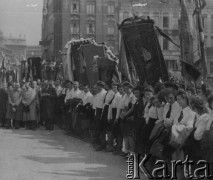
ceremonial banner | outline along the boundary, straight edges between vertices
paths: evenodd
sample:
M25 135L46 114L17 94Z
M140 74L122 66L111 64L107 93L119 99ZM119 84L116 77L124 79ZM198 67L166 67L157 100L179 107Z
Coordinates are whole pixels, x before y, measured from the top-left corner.
M140 18L134 17L136 18L129 18L123 21L119 28L121 32L125 45L126 53L130 55L130 58L127 58L129 65L132 61L136 70L138 76L139 76L140 83L142 86L145 82L151 85L155 84L161 79L167 82L168 78L168 73L166 65L164 59L155 30L154 25L154 20L145 20Z
M42 68L42 61L40 57L31 57L33 58L28 58L27 60L28 68L27 81L30 80L34 81L33 80L41 79L42 77L42 72L41 74Z

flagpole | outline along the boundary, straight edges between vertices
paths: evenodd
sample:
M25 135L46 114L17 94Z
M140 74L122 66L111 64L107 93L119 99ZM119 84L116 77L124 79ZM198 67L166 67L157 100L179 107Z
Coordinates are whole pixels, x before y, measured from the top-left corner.
M136 16L134 12L134 10L132 0L128 0L130 1L132 10L133 16L134 18Z
M207 69L207 62L206 58L205 45L204 27L203 23L204 23L201 16L202 12L202 8L206 7L204 6L202 6L201 0L197 0L197 9L198 9L197 13L197 17L198 27L200 38L200 46L201 56L203 68L203 79L205 80L207 77L208 70Z

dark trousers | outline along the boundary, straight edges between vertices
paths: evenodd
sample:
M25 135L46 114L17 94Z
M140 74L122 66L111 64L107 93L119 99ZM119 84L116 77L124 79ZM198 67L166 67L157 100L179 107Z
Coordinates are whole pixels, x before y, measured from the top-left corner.
M52 119L48 118L47 120L46 118L45 125L46 129L49 130L53 130L54 128L54 119Z
M26 123L26 127L27 129L36 130L37 125L37 121L35 120L31 121L26 121L25 125Z
M102 125L101 120L102 110L104 109L100 108L98 108L96 109L95 122L95 143L97 144L101 144L101 141L100 136L102 132Z
M12 126L12 124L11 119L6 119L6 128L11 128Z
M15 121L14 119L13 124L16 129L19 129L20 127L20 121L16 120Z
M112 119L111 121L107 123L107 128L108 142L107 144L109 148L112 148L113 146L113 141L115 137L117 142L117 138L116 138L118 134L117 131L118 123L116 124L114 124L116 118L117 108L113 108L112 111Z

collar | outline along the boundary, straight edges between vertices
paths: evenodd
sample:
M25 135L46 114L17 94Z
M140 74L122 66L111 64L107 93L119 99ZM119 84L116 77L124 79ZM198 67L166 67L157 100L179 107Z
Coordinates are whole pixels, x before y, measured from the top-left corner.
M183 113L188 113L186 112L191 111L190 107L189 106L185 107L183 110L182 108Z

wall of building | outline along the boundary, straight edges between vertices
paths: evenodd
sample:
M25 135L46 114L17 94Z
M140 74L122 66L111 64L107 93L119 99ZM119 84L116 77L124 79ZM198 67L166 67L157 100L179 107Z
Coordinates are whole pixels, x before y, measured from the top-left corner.
M60 0L62 1L44 0L44 11L46 13L43 17L43 40L48 39L49 44L45 46L50 58L51 57L57 54L59 50L64 51L64 47L67 42L73 38L85 38L92 37L99 43L106 42L116 54L119 54L119 32L117 27L117 23L121 23L124 19L133 15L131 4L129 0ZM179 33L178 22L180 15L180 5L178 0L168 0L164 3L166 1L156 0L136 0L135 2L146 2L149 4L144 7L135 7L134 10L135 15L145 17L149 16L155 20L156 25L162 29L179 45ZM178 68L178 61L180 58L180 51L176 46L159 36L159 41L169 70ZM206 47L213 47L213 0L207 0L207 7L203 10L205 26ZM192 21L192 15L194 8L193 0L186 0L191 23ZM52 14L57 11L57 16Z

